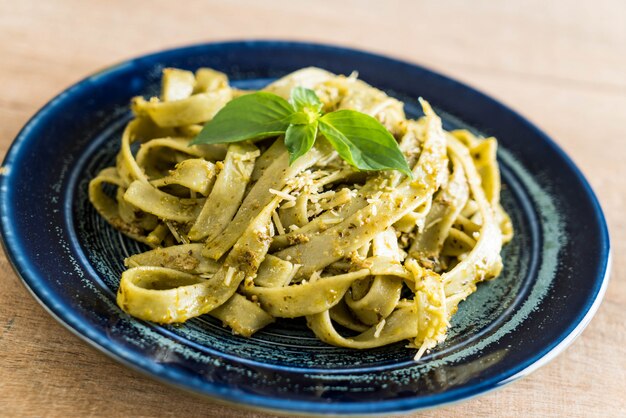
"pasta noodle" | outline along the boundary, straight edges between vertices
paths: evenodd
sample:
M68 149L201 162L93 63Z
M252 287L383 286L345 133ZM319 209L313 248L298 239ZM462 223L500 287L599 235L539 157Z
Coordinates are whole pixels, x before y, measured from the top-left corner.
M219 319L236 333L247 337L279 318L306 317L308 325L318 338L330 344L359 349L377 347L408 339L417 350L417 358L443 341L459 303L476 290L476 283L496 277L502 268L500 249L513 235L511 221L500 205L500 177L496 157L497 141L493 138L481 139L464 130L446 132L428 102L421 100L424 116L417 120L406 119L402 103L353 76L346 77L309 67L285 76L264 89L287 98L293 86L312 88L323 102L324 110L353 109L373 116L394 135L413 173L412 179L397 171L360 172L344 162L324 140L317 141L311 150L289 166L289 155L281 137L219 145L188 145L193 136L231 99L246 93L229 87L227 75L207 68L194 73L176 69L164 69L160 98L134 98L131 106L135 116L125 129L115 166L103 169L89 184L89 198L100 215L117 230L153 249L126 259L117 297L118 306L135 317L159 323L176 323L207 313Z

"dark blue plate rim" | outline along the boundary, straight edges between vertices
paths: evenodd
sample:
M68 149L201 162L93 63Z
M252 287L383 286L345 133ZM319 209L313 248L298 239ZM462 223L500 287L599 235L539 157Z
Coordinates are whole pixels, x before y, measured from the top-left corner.
M580 170L561 148L546 134L518 113L500 102L463 83L415 64L382 55L349 48L314 43L273 40L243 40L193 45L161 51L124 61L88 76L65 90L47 103L31 118L18 134L7 152L2 166L10 166L20 147L27 143L39 121L75 91L86 88L96 79L100 82L126 66L138 60L158 60L172 54L184 54L194 52L210 46L233 47L244 45L249 48L270 46L312 48L364 56L394 65L411 67L443 82L448 83L480 100L507 112L532 132L537 140L543 142L562 159L583 187L584 197L593 206L594 217L591 224L601 233L601 247L598 256L598 273L593 279L594 285L576 319L549 344L534 356L503 373L467 388L459 388L419 398L339 404L326 404L307 401L300 401L249 394L192 379L188 374L171 370L140 355L129 352L95 331L77 317L49 292L46 284L47 278L39 274L27 256L27 244L16 234L11 222L18 214L12 211L6 196L11 184L11 172L0 175L0 228L2 245L15 272L32 295L55 319L73 333L100 351L131 368L168 384L212 397L219 401L266 410L315 414L382 414L428 408L462 401L500 387L528 374L547 363L566 348L584 330L599 307L608 284L611 263L609 234L605 218L598 200L588 182Z

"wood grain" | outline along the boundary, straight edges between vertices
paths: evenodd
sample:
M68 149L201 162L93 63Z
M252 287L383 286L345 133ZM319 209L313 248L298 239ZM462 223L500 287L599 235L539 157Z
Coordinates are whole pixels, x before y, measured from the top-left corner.
M620 0L551 1L534 0L521 2L465 1L426 2L418 1L232 1L125 1L87 2L78 0L38 1L0 0L0 152L3 156L14 137L31 115L56 93L95 70L137 55L179 45L225 39L264 38L311 40L359 47L420 63L467 82L513 106L549 133L577 161L597 192L609 221L614 259L612 279L600 310L580 339L553 362L521 381L463 404L411 415L417 417L523 417L531 416L610 417L623 416L626 404L623 392L626 381L626 260L621 257L626 251L626 203L626 3ZM29 295L2 254L0 262L0 416L179 416L264 417L269 415L222 406L167 387L119 365L86 345L56 323Z

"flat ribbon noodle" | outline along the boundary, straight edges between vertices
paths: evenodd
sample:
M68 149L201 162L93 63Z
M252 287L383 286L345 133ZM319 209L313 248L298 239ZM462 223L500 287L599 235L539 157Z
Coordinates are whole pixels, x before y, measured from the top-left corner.
M348 253L357 249L397 221L407 212L416 208L430 197L436 190L440 183L441 172L447 160L445 152L446 141L441 126L441 121L425 103L425 110L428 120L429 128L426 142L418 163L413 170L416 180L406 179L392 192L381 197L380 201L372 203L344 220L340 224L312 237L308 242L289 247L277 253L277 256L285 259L289 257L303 266L298 272L298 276L307 276L341 258Z
M108 184L121 187L125 184L119 176L115 167L110 167L103 170L93 179L89 182L89 198L91 203L101 216L110 224L129 237L136 240L150 245L146 237L142 228L138 225L129 223L123 220L120 215L118 205L115 200L106 195L102 188L103 184Z
M212 163L203 159L188 159L177 164L174 170L170 171L170 174L155 180L151 181L152 185L158 188L174 185L177 185L204 196L208 195L215 182L215 165Z
M235 245L217 272L209 279L203 279L198 276L167 268L146 266L131 268L123 273L118 294L118 304L127 312L139 318L161 323L183 322L190 318L207 313L226 302L235 292L245 277L253 277L269 248L270 234L269 224L272 212L281 200L275 197L250 224Z
M228 225L239 208L244 197L247 184L250 180L258 150L252 143L230 144L223 165L212 191L194 222L189 233L190 239L197 241L206 238L210 240L221 235Z
M117 296L118 306L135 317L159 323L177 323L208 313L237 333L247 338L278 318L306 317L308 326L320 340L333 345L358 349L374 348L406 340L417 350L416 359L443 341L459 303L475 290L478 282L496 277L502 267L500 248L514 235L511 221L500 203L501 184L495 138L481 139L465 129L445 133L438 117L427 102L420 99L425 116L417 120L406 120L402 103L353 76L336 75L316 68L305 68L281 78L264 89L288 99L294 86L313 89L322 102L324 113L344 108L364 112L378 119L393 134L413 173L412 179L397 171L360 172L344 162L321 136L311 150L290 165L283 137L227 144L193 145L188 144L230 99L250 92L230 88L226 75L211 69L185 70L165 68L159 97L132 99L133 120L125 127L114 167L105 168L89 183L89 199L104 220L129 237L153 247L148 251L127 257Z
M134 99L133 106L136 113L141 115L146 113L159 127L172 127L205 122L211 119L232 97L232 93L229 88L210 92L196 94L190 97L179 100L159 102L155 101L147 101L140 97Z
M128 267L151 266L164 267L192 274L215 274L219 269L221 264L213 260L201 256L202 244L195 243L193 244L185 244L172 246L164 248L158 248L128 257L125 261L125 265Z
M307 316L307 324L319 339L327 343L338 346L351 348L362 349L380 347L404 340L413 338L417 335L418 322L418 318L415 312L415 307L399 309L393 312L388 318L379 336L375 337L377 331L375 326L371 327L354 337L347 338L340 335L336 330L332 324L329 311L322 312L315 315Z
M273 316L291 318L309 315L327 310L339 302L353 281L368 275L370 270L364 269L355 272L329 277L320 278L314 282L310 282L284 287L251 287L244 290L247 294L256 296L264 309Z

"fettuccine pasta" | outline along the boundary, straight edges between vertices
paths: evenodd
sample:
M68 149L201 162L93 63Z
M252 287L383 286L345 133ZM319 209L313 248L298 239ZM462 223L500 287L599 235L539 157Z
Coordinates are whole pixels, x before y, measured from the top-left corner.
M500 176L496 158L496 138L479 138L464 130L445 132L440 119L425 100L420 101L425 115L417 120L406 119L402 103L353 76L339 76L317 68L306 68L287 75L264 89L287 98L295 85L313 89L323 103L325 111L350 108L373 116L394 135L412 171L413 179L397 171L362 172L349 165L321 138L310 151L290 165L289 155L281 137L227 144L189 146L189 142L229 100L248 93L229 86L227 75L207 68L192 72L176 69L164 70L160 98L132 100L133 119L124 130L115 166L103 169L89 184L89 199L103 218L122 233L152 249L126 258L117 298L120 307L134 317L163 324L181 322L206 313L216 318L246 338L279 318L306 317L307 324L319 339L337 346L365 349L409 340L419 356L443 341L459 303L476 290L476 283L496 277L502 268L500 249L512 236L512 224L500 204Z

